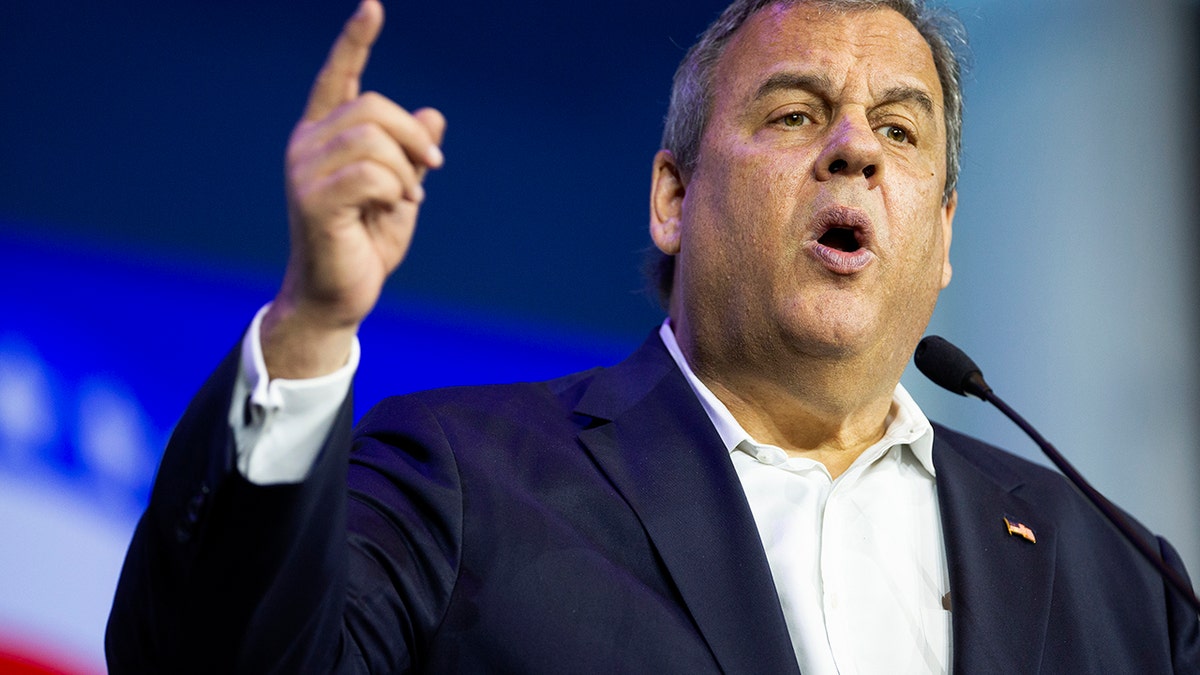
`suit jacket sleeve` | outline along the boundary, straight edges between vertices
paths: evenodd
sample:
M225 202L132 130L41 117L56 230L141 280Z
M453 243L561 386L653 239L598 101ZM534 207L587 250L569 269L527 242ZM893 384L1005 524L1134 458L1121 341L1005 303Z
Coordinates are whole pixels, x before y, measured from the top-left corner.
M416 649L443 614L455 579L461 517L461 500L455 466L436 421L414 403L412 431L386 439L363 438L353 468L349 468L352 406L348 395L309 476L299 484L260 486L246 481L235 468L231 433L226 422L239 355L235 348L200 391L176 427L160 465L149 507L137 526L120 579L106 634L107 659L111 673L142 672L395 672L411 669L420 657ZM347 490L348 469L360 487Z

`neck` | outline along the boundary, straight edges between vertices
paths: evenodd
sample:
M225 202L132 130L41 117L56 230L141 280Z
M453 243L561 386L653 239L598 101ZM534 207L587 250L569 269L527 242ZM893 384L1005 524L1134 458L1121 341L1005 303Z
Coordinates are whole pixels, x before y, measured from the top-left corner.
M700 344L684 331L676 330L677 342L694 373L729 410L735 419L756 441L778 446L791 456L808 458L821 462L834 478L840 475L868 448L885 435L893 404L893 393L904 363L894 364L895 358L870 352L818 356L771 350L769 357L757 358L743 344L727 350Z
M738 423L758 442L778 446L791 456L813 459L823 464L833 477L839 476L867 449L885 435L893 403L890 396L863 405L853 410L832 411L821 406L814 406L809 398L795 395L793 391L770 391L775 387L757 382L743 384L700 377L716 397L724 403Z

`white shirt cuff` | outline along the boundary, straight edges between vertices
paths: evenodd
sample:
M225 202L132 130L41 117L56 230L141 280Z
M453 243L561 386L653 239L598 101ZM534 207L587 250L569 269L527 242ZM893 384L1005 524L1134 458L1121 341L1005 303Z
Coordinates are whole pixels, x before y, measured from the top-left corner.
M229 414L229 423L234 435L238 469L251 483L262 484L296 483L305 479L327 437L339 409L349 390L360 359L360 344L355 337L347 363L337 371L323 376L303 380L269 379L260 341L260 327L269 303L256 314L242 342L240 365Z

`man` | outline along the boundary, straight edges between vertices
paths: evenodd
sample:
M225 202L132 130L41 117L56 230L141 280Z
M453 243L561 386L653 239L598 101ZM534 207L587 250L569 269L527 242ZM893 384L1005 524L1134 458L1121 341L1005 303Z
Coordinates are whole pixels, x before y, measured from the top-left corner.
M650 233L669 263L669 321L624 363L543 383L437 391L386 400L361 422L351 447L347 385L358 360L354 334L409 245L427 170L441 165L442 117L432 109L409 113L375 94L359 95L358 80L383 17L377 0L364 0L330 53L287 151L292 254L280 293L184 415L163 460L151 504L134 537L110 621L108 647L112 672L396 672L946 672L1188 672L1200 669L1198 620L1057 475L928 422L897 381L948 281L960 110L956 65L944 34L911 2L735 2L700 40L677 74L664 145L653 163Z

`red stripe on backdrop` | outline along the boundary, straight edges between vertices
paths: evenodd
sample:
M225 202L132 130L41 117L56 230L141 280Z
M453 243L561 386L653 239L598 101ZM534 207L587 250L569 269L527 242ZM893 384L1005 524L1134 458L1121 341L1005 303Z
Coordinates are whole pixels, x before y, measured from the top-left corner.
M15 644L9 641L0 640L0 675L92 675L98 671L93 668L84 667L68 657L55 657L53 648L45 645L35 647L28 644Z

